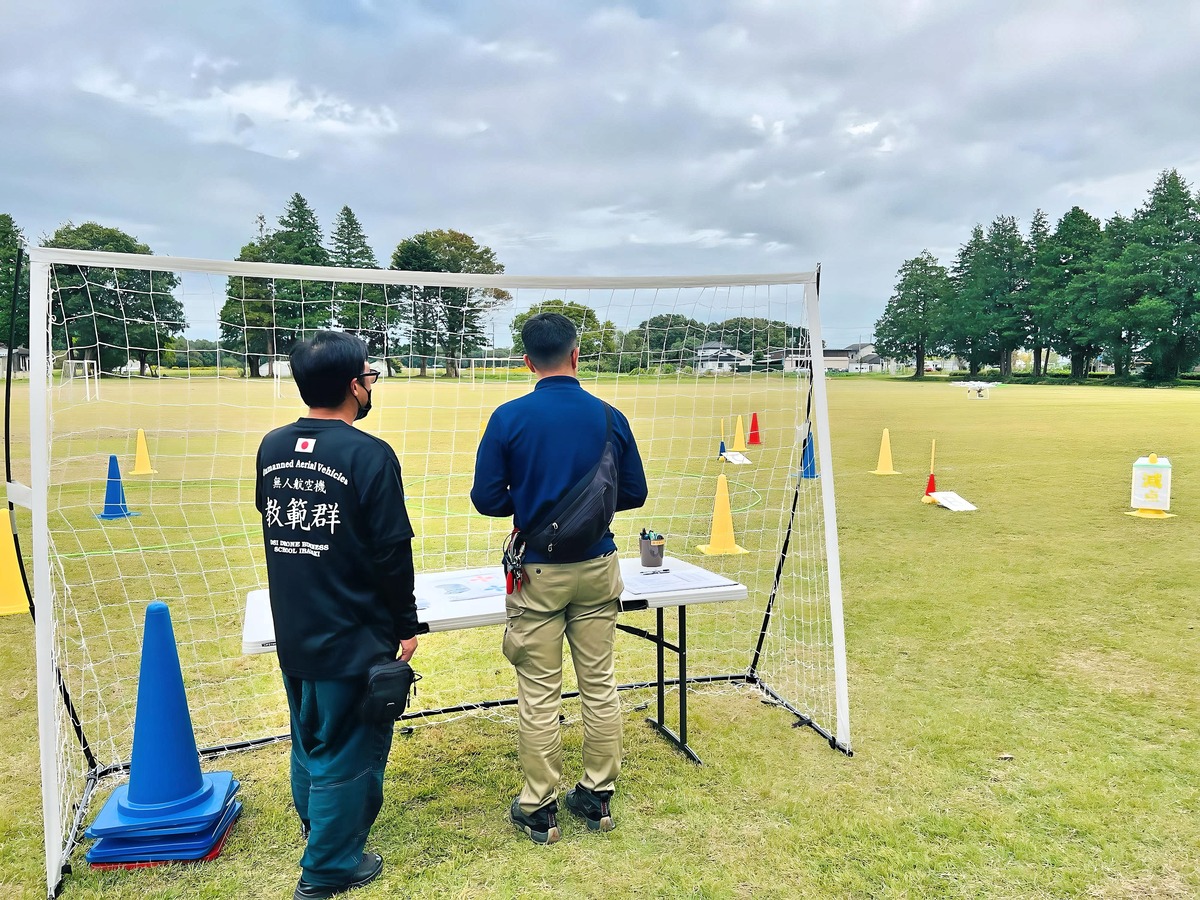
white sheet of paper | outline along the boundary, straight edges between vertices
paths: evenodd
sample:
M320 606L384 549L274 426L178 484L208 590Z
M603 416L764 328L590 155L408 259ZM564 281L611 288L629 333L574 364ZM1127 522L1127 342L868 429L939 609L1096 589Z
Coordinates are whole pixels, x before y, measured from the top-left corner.
M942 491L944 492L933 492L930 494L938 504L952 511L974 511L978 508L954 492Z
M727 450L724 455L725 460L737 465L743 465L750 464L750 460L740 452Z
M638 560L621 560L621 570L626 594L635 597L648 597L652 595L735 586L737 582L718 574L672 557L666 557L662 567L652 568L641 566Z

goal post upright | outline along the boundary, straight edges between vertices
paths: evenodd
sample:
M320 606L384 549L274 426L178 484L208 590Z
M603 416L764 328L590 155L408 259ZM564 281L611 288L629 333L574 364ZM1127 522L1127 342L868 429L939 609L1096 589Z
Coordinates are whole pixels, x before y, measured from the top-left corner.
M812 282L805 285L804 292L810 336L810 357L812 361L813 397L817 420L822 429L817 448L820 464L823 517L830 610L830 619L835 681L836 725L836 748L848 753L850 747L849 704L839 547L837 530L833 467L819 303L820 267Z
M38 718L47 890L52 897L60 880L63 860L60 776L56 754L59 731L55 705L58 699L54 639L55 620L50 567L51 553L48 515L49 459L46 451L50 433L47 396L51 375L49 364L49 335L45 324L48 320L50 291L50 265L40 259L38 248L30 248L30 463L34 576L35 644Z

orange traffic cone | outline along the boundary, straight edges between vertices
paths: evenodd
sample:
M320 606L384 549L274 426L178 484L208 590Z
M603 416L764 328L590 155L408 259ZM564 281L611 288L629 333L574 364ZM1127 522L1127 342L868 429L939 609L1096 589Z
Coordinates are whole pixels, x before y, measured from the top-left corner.
M934 472L934 468L936 444L936 440L933 440L931 447L931 457L930 472L924 496L921 499L923 503L930 504L937 504L937 500L931 496L937 489Z
M747 441L748 445L760 445L761 441L760 437L757 412L753 412L752 415L749 434Z

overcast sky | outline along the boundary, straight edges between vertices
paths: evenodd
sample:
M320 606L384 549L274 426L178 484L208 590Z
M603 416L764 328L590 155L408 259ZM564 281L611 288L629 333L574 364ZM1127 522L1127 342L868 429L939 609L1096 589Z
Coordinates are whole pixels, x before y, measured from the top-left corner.
M256 214L275 220L294 191L311 201L326 232L342 205L353 207L384 265L399 239L430 228L462 229L493 248L510 274L703 274L799 271L823 264L822 315L830 347L869 338L903 260L929 247L947 265L973 224L1011 213L1025 226L1038 206L1055 220L1075 203L1102 218L1137 208L1159 170L1175 166L1194 186L1200 173L1200 2L1128 0L878 0L874 2L735 0L647 0L605 3L564 0L269 0L178 4L73 0L4 3L0 39L0 212L12 213L32 243L67 220L99 222L129 231L161 254L232 259L253 233Z

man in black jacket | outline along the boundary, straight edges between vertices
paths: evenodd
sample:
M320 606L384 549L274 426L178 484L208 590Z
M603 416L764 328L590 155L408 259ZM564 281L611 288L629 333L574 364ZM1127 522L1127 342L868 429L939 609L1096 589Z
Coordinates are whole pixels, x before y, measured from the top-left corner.
M412 552L413 531L405 507L400 465L390 445L352 426L371 409L372 386L379 374L368 369L365 344L348 334L324 331L296 345L290 356L292 373L309 413L295 422L272 431L262 441L256 460L256 506L261 514L278 655L291 716L291 782L295 805L308 839L294 898L324 898L373 881L383 869L380 855L363 852L368 834L382 805L384 769L392 741L393 723L366 722L360 714L368 668L399 655L407 661L417 649L417 635L429 629L417 621Z

